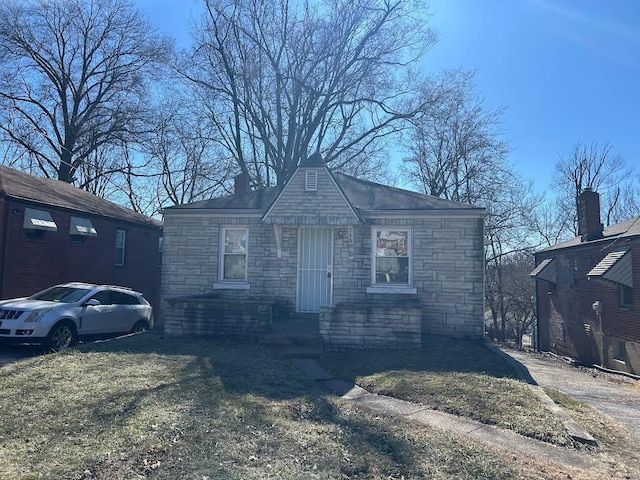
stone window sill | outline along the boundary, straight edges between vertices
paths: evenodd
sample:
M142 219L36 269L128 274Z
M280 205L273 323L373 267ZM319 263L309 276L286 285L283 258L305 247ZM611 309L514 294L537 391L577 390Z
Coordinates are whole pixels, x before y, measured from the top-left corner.
M417 294L417 290L415 287L405 286L381 286L376 285L367 287L366 293L381 294L406 294L413 295Z
M224 282L222 283L213 283L213 290L250 290L250 284L245 282Z

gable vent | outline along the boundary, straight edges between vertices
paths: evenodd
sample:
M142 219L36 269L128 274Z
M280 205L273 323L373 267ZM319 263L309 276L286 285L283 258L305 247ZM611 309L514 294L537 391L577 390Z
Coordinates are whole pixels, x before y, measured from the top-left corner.
M315 170L307 170L306 173L305 190L308 191L317 191L317 171Z

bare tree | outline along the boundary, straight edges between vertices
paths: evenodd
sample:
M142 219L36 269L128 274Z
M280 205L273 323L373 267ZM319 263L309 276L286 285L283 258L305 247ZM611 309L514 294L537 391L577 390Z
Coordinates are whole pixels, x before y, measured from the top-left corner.
M487 207L489 214L485 222L485 302L491 316L494 333L497 339L504 341L508 330L509 314L509 304L515 302L515 292L510 292L507 284L508 276L505 272L511 259L515 256L529 253L533 250L532 239L532 227L530 221L530 212L535 209L539 200L531 191L531 184L527 184L520 179L518 175L513 173L486 185L488 197L477 204ZM520 302L525 303L528 298L519 298Z
M586 188L590 188L601 194L601 206L603 223L607 225L621 221L637 214L637 207L640 193L634 179L633 173L622 158L612 153L613 148L610 143L599 144L594 142L590 144L576 144L572 152L568 157L560 158L556 164L553 185L558 194L558 209L571 229L571 234L577 235L577 230L578 195Z
M121 168L112 164L108 170L82 167L89 164L104 145L125 141L142 128L152 70L168 51L169 43L155 34L148 22L135 10L130 0L37 0L9 1L0 4L0 100L5 118L0 124L5 140L14 144L28 154L30 163L37 166L43 175L67 182L78 182L78 171L82 170L82 184L87 186L100 177Z
M522 338L525 333L530 332L536 321L535 287L529 276L535 265L533 255L520 252L509 256L505 261L503 266L504 286L505 318L509 331L509 335L518 346L522 346Z
M501 137L501 120L502 110L486 111L476 93L473 84L474 73L461 70L443 72L441 77L447 81L448 88L437 95L438 101L430 101L434 95L433 82L426 83L423 93L425 109L410 120L411 128L404 143L409 154L404 160L404 173L409 182L415 187L427 194L451 200L475 204L489 199L487 186L499 182L506 181L511 174L510 167L505 159L508 152L507 144Z
M157 124L143 150L144 156L149 159L152 170L159 173L154 186L158 194L158 207L181 204L206 199L226 191L231 176L234 171L233 166L220 153L220 148L214 137L215 133L204 113L190 106L187 101L168 102L156 111Z
M403 165L404 177L415 187L424 193L455 201L485 207L489 213L485 223L485 259L486 281L485 298L492 325L491 331L500 339L504 339L508 328L508 294L505 283L505 262L518 252L525 252L531 250L530 235L531 231L530 214L539 200L531 193L531 185L523 181L507 159L508 147L501 134L501 110L486 111L474 88L472 72L458 70L443 73L443 78L449 79L448 87L440 90L439 101L429 103L428 107L410 121L411 127L405 146L408 153ZM427 96L432 95L432 90L427 90Z
M572 230L571 223L572 219L568 218L561 210L557 208L557 202L548 198L540 198L540 200L532 211L529 218L533 233L537 240L533 241L536 247L548 247L568 238Z
M380 151L379 141L402 127L398 120L408 118L419 110L414 104L412 68L434 42L436 37L428 27L420 2L393 0L309 0L300 2L288 0L205 0L207 15L197 33L196 46L191 56L191 64L180 69L208 97L211 117L218 131L220 145L242 172L248 173L257 185L283 184L293 172L299 161L317 150L334 169L350 172L371 172L367 165L371 152Z

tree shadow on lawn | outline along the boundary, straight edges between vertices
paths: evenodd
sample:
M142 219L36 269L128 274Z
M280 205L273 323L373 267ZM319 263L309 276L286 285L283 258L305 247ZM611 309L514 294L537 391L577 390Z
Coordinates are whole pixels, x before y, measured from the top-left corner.
M483 341L464 340L433 336L423 341L422 349L343 350L325 353L320 360L321 364L345 380L354 381L358 378L390 371L400 371L437 373L459 373L482 374L497 378L521 379L521 375L516 370L513 364L487 347Z
M168 362L167 368L175 368L171 381L147 387L143 384L144 370L138 378L132 378L131 389L107 395L89 405L91 423L102 425L108 423L115 430L125 427L141 410L155 408L163 412L162 405L169 401L178 407L177 416L190 425L190 443L200 449L213 451L225 448L241 463L251 456L283 457L309 457L308 462L326 464L324 468L339 469L346 474L367 474L372 465L394 474L400 467L405 473L417 469L418 448L413 442L388 430L370 415L345 415L333 400L287 361L266 347L247 345L230 345L200 340L180 341L158 339L149 336L88 345L79 349L84 353L119 353L150 356L140 360L140 364L151 361ZM316 459L300 442L305 436L321 443L326 442L317 433L328 429L332 432L329 449L339 458L325 458L328 452L322 447ZM156 423L164 423L165 436L177 435L176 431L166 427L173 420L159 418ZM165 438L172 450L181 449L179 442Z

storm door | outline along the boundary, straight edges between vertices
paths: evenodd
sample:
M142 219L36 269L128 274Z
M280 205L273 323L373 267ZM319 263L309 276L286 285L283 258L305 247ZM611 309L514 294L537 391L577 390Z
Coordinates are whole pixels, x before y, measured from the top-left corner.
M297 310L301 312L318 312L321 306L331 305L332 293L332 228L299 228L298 253Z

